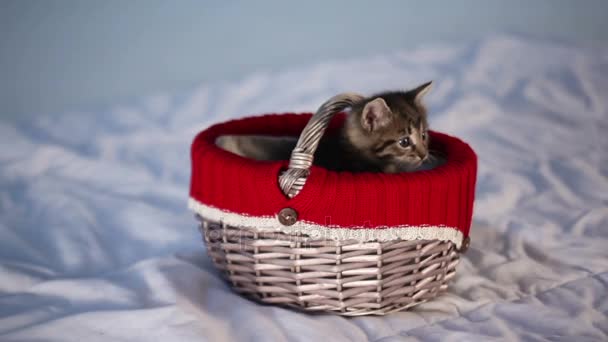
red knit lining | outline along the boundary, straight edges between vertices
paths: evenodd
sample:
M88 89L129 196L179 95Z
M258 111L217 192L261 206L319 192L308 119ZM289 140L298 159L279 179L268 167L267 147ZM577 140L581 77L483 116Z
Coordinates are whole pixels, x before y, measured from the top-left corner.
M199 133L192 144L192 172L190 196L203 204L227 211L252 216L275 216L282 208L290 207L296 210L301 220L326 226L380 228L410 225L415 226L426 225L455 227L467 237L471 223L476 179L477 158L470 146L457 138L437 132L430 132L432 148L443 152L447 157L446 163L431 170L409 173L392 174L335 172L314 165L302 191L292 199L288 199L281 191L278 185L278 174L287 167L288 161L259 161L239 156L218 147L215 142L218 137L224 135L251 135L298 136L312 115L288 113L245 118L215 125ZM326 134L333 134L343 122L345 115L337 115L332 121Z

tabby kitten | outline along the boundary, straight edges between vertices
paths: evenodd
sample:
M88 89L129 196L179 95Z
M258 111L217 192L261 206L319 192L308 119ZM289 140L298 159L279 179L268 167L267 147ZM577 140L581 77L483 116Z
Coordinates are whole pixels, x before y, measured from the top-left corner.
M367 98L355 104L348 115L344 125L338 136L323 138L317 152L316 163L331 170L361 172L379 172L392 173L414 171L420 169L429 159L429 144L427 112L422 100L431 88L433 82L428 82L408 91L394 91L381 93Z

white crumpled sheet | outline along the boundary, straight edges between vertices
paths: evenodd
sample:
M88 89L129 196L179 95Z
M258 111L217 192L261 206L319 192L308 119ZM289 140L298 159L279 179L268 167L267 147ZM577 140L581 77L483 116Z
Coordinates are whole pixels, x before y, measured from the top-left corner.
M90 341L127 340L131 341L272 340L390 341L403 339L440 340L528 339L607 340L608 332L608 48L577 46L511 36L495 36L467 46L436 45L373 58L336 61L275 73L258 73L238 81L201 86L184 94L163 94L98 110L41 116L32 122L1 122L0 130L0 341ZM329 96L344 91L370 92L412 86L433 78L437 85L428 97L433 128L465 138L479 154L479 171L471 249L463 258L449 293L414 310L382 317L345 318L328 315L308 315L276 307L258 305L231 292L212 267L197 232L192 214L186 208L190 172L189 147L196 132L213 123L244 115L289 111L312 111Z

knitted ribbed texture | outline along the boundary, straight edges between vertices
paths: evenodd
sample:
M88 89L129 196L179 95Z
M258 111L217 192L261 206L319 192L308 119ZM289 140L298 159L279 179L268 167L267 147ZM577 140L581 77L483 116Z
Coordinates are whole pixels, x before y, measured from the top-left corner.
M253 160L241 157L217 147L215 143L216 138L222 135L254 134L259 135L298 136L310 118L310 114L283 114L246 118L215 125L203 131L196 137L192 146L192 173L190 193L191 198L205 205L225 211L255 217L275 217L282 208L294 208L298 214L298 220L325 226L349 228L387 228L399 226L443 226L456 228L468 237L472 216L476 177L477 157L469 145L458 139L438 132L430 132L432 149L442 151L448 159L446 163L428 171L395 174L335 172L314 166L302 191L291 200L284 195L278 185L278 175L288 166L288 161L273 162ZM327 134L332 134L343 123L344 115L337 115L330 125Z

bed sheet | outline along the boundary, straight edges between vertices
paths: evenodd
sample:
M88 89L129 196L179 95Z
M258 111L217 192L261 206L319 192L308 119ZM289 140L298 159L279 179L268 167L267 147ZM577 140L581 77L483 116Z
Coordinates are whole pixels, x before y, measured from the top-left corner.
M338 60L281 71L256 73L236 81L204 84L185 92L159 94L102 108L37 117L35 121L0 121L0 341L91 341L310 340L355 341L432 340L608 340L608 47L586 46L511 35L497 35L469 45L446 44L432 45L373 57ZM446 294L413 310L381 317L344 318L330 315L308 315L277 307L259 305L233 293L221 279L209 261L187 204L190 171L189 148L194 134L213 123L246 115L274 112L312 111L329 96L346 90L366 93L412 86L431 79L437 83L428 98L431 127L469 141L480 157L471 247L458 266L457 276Z

